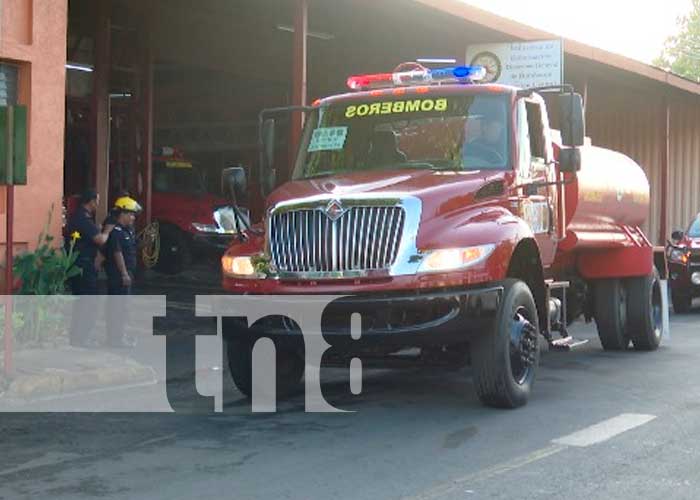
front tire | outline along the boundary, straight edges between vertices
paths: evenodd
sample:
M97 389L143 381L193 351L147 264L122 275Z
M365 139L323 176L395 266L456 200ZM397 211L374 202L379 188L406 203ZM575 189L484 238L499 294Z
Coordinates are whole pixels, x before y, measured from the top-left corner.
M657 272L649 276L629 279L627 283L628 297L628 327L635 349L641 351L652 351L657 350L661 342L662 326L662 312L661 287Z
M684 294L677 292L672 294L672 301L674 312L677 314L684 314L689 313L692 307L692 297L688 294Z
M471 355L476 393L483 404L498 408L515 408L523 406L527 403L531 394L539 362L539 323L537 311L531 291L523 281L509 279L503 282L504 291L493 331L480 335L473 340L471 346Z
M179 228L168 225L160 225L160 249L158 261L155 267L157 271L170 275L178 274L185 270L192 262L192 255L189 240Z
M609 351L622 351L628 348L630 341L628 334L628 304L627 289L619 279L598 280L595 286L595 319L600 340L604 350Z
M236 387L248 398L252 397L252 353L254 345L250 340L243 338L228 338L226 342L229 371ZM305 368L304 361L293 351L276 347L276 389L278 395L283 396L291 394L299 387Z

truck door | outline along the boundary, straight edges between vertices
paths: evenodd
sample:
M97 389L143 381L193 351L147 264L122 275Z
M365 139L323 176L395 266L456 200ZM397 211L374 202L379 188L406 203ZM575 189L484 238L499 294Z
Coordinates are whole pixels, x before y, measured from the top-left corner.
M553 262L556 250L556 201L556 187L544 185L556 181L553 150L549 130L549 124L543 101L539 98L519 99L517 108L518 118L518 169L519 185L523 186L518 194L520 202L520 215L531 227L539 247L543 265L548 266Z

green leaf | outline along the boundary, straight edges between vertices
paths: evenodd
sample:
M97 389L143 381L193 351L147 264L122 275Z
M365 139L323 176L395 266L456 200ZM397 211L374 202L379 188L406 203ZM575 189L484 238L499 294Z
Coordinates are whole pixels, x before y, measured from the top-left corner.
M72 268L66 272L66 278L70 279L71 278L75 277L82 274L82 269L78 268Z
M34 252L26 252L16 258L13 268L15 275L22 281L21 294L54 295L65 293L67 280L81 274L82 270L74 264L78 257L78 252L67 254L61 244L58 248L54 243L54 239L48 232L50 227L51 213L44 231L38 236L38 244Z

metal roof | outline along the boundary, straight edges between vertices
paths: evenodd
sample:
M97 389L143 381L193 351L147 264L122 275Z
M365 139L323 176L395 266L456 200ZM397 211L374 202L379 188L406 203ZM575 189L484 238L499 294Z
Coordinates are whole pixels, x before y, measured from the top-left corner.
M565 53L579 57L583 59L623 70L640 76L693 94L700 95L700 84L636 60L600 49L572 40L563 38ZM459 0L413 0L419 3L429 6L449 14L505 34L519 40L558 39L562 37L503 17L465 3Z

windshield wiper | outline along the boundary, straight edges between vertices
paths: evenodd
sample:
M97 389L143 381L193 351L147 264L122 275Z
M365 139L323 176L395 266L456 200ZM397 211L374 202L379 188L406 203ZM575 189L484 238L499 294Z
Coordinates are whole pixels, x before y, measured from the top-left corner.
M342 173L343 172L337 171L328 171L324 172L321 172L310 175L306 175L301 179L306 180L318 178L330 176Z
M309 175L305 175L301 180L308 180L336 175L342 175L360 172L388 170L391 169L411 168L421 170L441 171L450 170L460 170L461 168L452 163L442 160L447 165L441 166L435 165L434 163L425 161L419 161L395 163L391 164L379 165L370 169L344 170L319 172Z
M383 166L383 168L408 168L423 169L427 169L435 171L452 170L459 170L459 168L452 163L448 163L442 166L435 165L434 163L425 161L426 162L406 162Z

